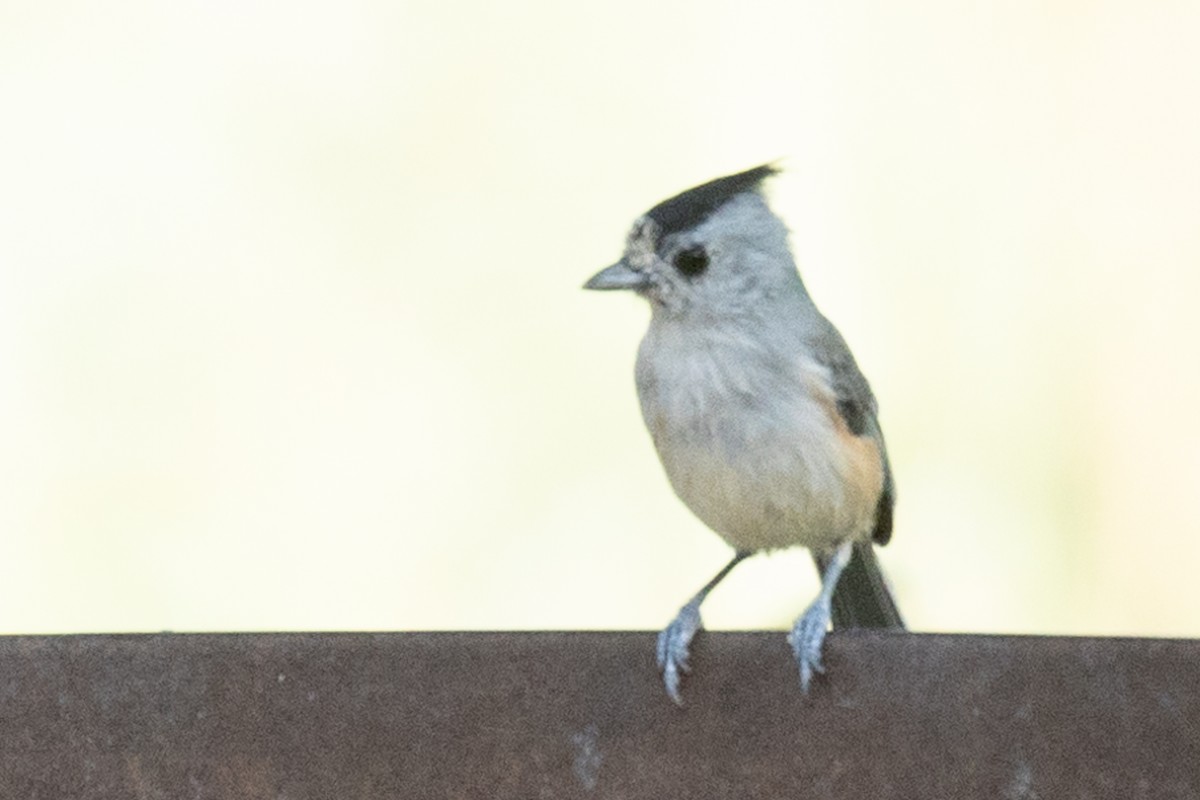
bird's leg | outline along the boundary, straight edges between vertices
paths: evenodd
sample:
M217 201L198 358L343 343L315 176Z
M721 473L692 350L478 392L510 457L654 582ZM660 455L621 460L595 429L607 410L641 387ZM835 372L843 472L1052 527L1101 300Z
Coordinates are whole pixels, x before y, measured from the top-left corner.
M676 704L681 705L680 687L681 675L689 671L688 659L690 642L701 626L700 606L711 590L726 577L739 562L752 555L752 551L737 551L729 563L724 567L683 607L672 621L659 635L657 641L657 663L662 672L667 693Z
M831 601L840 576L852 557L853 543L847 542L840 546L829 561L822 576L822 587L817 597L795 623L788 639L792 647L799 669L802 689L806 694L814 673L824 673L821 657L823 642L831 620Z

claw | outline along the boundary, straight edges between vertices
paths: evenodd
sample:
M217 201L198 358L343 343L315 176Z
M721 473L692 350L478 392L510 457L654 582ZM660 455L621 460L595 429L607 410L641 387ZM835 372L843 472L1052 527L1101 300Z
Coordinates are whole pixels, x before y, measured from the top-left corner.
M844 542L836 550L825 567L822 577L822 587L818 596L795 623L788 638L799 668L802 691L806 694L814 674L826 672L822 662L822 646L832 619L832 596L842 572L852 556L853 546L852 542Z
M680 687L682 675L689 672L689 646L695 634L702 626L698 604L689 603L682 608L677 616L658 636L656 652L658 665L663 674L664 685L668 696L678 705L682 705Z
M829 608L824 603L816 602L797 620L788 638L799 668L802 691L807 694L812 679L815 674L826 672L822 660L822 648L831 616Z
M678 705L682 705L680 690L681 676L689 672L688 656L691 640L701 627L700 607L708 593L740 562L752 555L752 551L736 551L733 557L679 612L675 618L660 634L657 641L656 652L658 665L663 674L663 679L668 696Z

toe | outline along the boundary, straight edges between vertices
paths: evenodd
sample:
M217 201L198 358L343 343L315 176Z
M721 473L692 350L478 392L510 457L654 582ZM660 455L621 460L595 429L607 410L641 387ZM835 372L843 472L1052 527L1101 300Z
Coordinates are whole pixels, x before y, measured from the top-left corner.
M796 624L789 638L799 670L802 690L807 693L814 675L826 671L822 662L822 649L826 631L826 619L820 614L806 613Z
M682 706L683 704L680 689L680 676L673 664L664 670L663 677L665 689L671 700L677 705Z
M660 670L665 669L668 660L669 638L670 628L662 631L658 634L656 645L656 656L657 664Z
M689 645L700 625L698 610L686 605L677 617L659 634L656 645L656 653L658 665L663 674L664 685L669 696L676 704L682 704L680 689L682 676L689 672Z

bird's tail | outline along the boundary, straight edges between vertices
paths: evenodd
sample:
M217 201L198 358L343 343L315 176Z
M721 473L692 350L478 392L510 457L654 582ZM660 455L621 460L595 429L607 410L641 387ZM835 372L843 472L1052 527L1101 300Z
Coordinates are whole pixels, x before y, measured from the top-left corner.
M842 573L832 598L832 625L835 630L853 628L883 628L904 629L904 624L876 557L873 545L869 542L859 542L854 545L852 558ZM813 557L822 576L830 558L813 553Z

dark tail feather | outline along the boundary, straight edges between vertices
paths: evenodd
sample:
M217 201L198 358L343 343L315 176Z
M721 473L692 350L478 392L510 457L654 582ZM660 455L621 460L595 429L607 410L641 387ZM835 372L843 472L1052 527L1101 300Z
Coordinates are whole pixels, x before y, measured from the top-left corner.
M904 624L877 560L873 545L868 542L855 543L851 560L842 573L832 598L832 623L835 630L853 628L885 628L904 629ZM814 554L813 558L823 576L829 558Z

